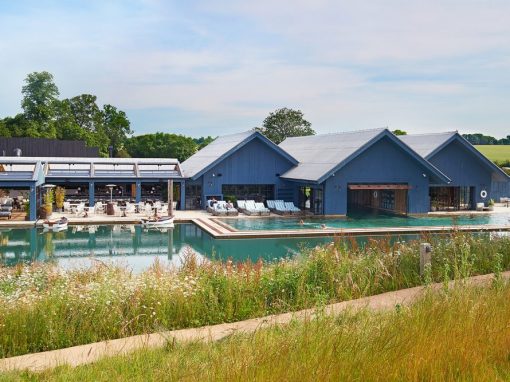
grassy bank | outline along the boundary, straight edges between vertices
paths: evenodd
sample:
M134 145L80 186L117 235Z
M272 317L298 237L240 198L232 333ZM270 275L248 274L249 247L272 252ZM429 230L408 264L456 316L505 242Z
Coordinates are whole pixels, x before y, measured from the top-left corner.
M304 252L300 257L271 264L249 263L238 264L213 262L198 264L192 253L187 257L183 268L179 270L165 269L157 265L143 274L135 275L124 269L98 265L90 269L66 272L50 266L35 266L0 269L0 357L68 347L74 345L150 332L240 320L275 313L295 310L419 285L426 281L439 281L510 269L510 238L490 239L488 235L474 236L463 234L454 234L446 238L428 239L433 242L434 252L432 267L423 280L419 275L419 242L393 243L388 240L371 241L363 248L358 247L355 240L340 240L331 245Z
M402 381L487 381L510 380L510 286L501 284L483 288L460 286L453 289L429 294L410 307L401 307L390 313L377 314L368 312L347 313L335 318L325 318L303 323L295 323L286 327L261 330L251 335L236 335L222 341L210 344L168 345L166 349L138 352L128 356L105 359L95 364L76 368L63 367L40 374L23 373L11 374L5 378L15 381L23 380L60 381L78 380L83 381L113 381L130 380L134 381L197 380L238 381L244 380L298 381Z
M476 145L475 147L482 153L486 156L491 160L499 164L503 165L510 162L510 145Z

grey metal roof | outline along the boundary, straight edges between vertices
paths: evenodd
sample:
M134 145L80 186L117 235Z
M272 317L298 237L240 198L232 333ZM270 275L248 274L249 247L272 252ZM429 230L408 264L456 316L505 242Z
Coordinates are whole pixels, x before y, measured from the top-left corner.
M193 155L181 164L185 178L196 178L220 161L245 144L253 139L257 138L263 141L273 150L284 157L292 163L297 164L297 160L284 150L270 140L258 131L252 130L243 132L219 137Z
M17 166L36 166L33 168L42 168L46 178L147 178L182 178L182 173L178 159L168 158L89 158L85 157L79 158L49 157L0 157L0 163L8 167L12 165ZM22 177L23 173L15 174L15 170L9 174L14 177ZM2 175L1 179L7 179L7 175Z
M415 134L403 135L397 137L409 146L424 158L428 158L433 152L447 141L457 133L455 132L446 132L442 133Z
M382 128L377 129L327 134L288 138L278 145L299 161L299 165L291 169L281 176L282 178L293 179L299 179L313 181L317 181L326 174L331 171L342 162L386 129Z

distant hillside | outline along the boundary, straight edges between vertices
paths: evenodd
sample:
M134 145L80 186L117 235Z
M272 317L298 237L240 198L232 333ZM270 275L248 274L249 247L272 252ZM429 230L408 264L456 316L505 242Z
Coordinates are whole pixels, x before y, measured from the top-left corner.
M487 157L501 166L507 166L510 161L510 145L476 145L475 147Z

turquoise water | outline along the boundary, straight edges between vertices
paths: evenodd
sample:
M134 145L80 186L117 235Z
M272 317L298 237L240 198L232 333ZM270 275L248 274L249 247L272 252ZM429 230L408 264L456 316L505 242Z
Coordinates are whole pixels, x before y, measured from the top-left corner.
M251 260L256 262L259 258L271 260L294 255L305 247L309 248L331 242L334 238L292 238L216 240L193 224L178 224L172 229L147 231L136 225L70 226L68 230L56 233L48 232L36 228L0 230L0 264L9 266L24 262L42 262L53 263L67 269L88 266L94 262L117 263L128 267L138 272L150 266L157 259L163 264L179 266L183 255L192 250L199 258L206 259L215 258L224 259L231 258L235 261ZM403 235L393 240L409 240L419 237L415 235ZM368 237L355 238L362 244Z
M363 228L386 227L440 226L467 225L484 225L493 224L510 225L510 211L508 214L502 213L487 215L481 215L471 214L455 216L441 217L424 216L422 217L407 217L379 214L351 216L344 218L316 218L314 217L302 219L304 224L300 224L300 218L263 218L247 219L239 218L221 219L222 221L239 230L280 230L303 229L320 229L322 224L329 228Z

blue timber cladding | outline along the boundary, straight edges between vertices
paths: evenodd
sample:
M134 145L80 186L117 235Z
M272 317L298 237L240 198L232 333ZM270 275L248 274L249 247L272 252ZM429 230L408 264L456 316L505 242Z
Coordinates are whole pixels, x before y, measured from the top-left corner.
M475 202L481 202L486 201L492 197L492 185L493 171L483 162L466 148L462 143L457 140L453 140L439 151L431 156L428 160L437 167L451 179L450 186L468 186L475 187ZM487 198L483 199L480 195L481 190L486 190L488 194Z
M408 202L409 213L425 213L429 211L429 172L421 163L414 159L393 141L386 137L376 142L360 155L348 163L324 182L324 214L347 214L347 186L351 183L400 183L409 185Z
M207 171L201 176L202 180L203 194L204 198L211 195L222 196L222 185L227 184L274 184L276 194L280 188L284 188L284 181L279 176L295 165L292 162L262 140L256 137L226 157Z

